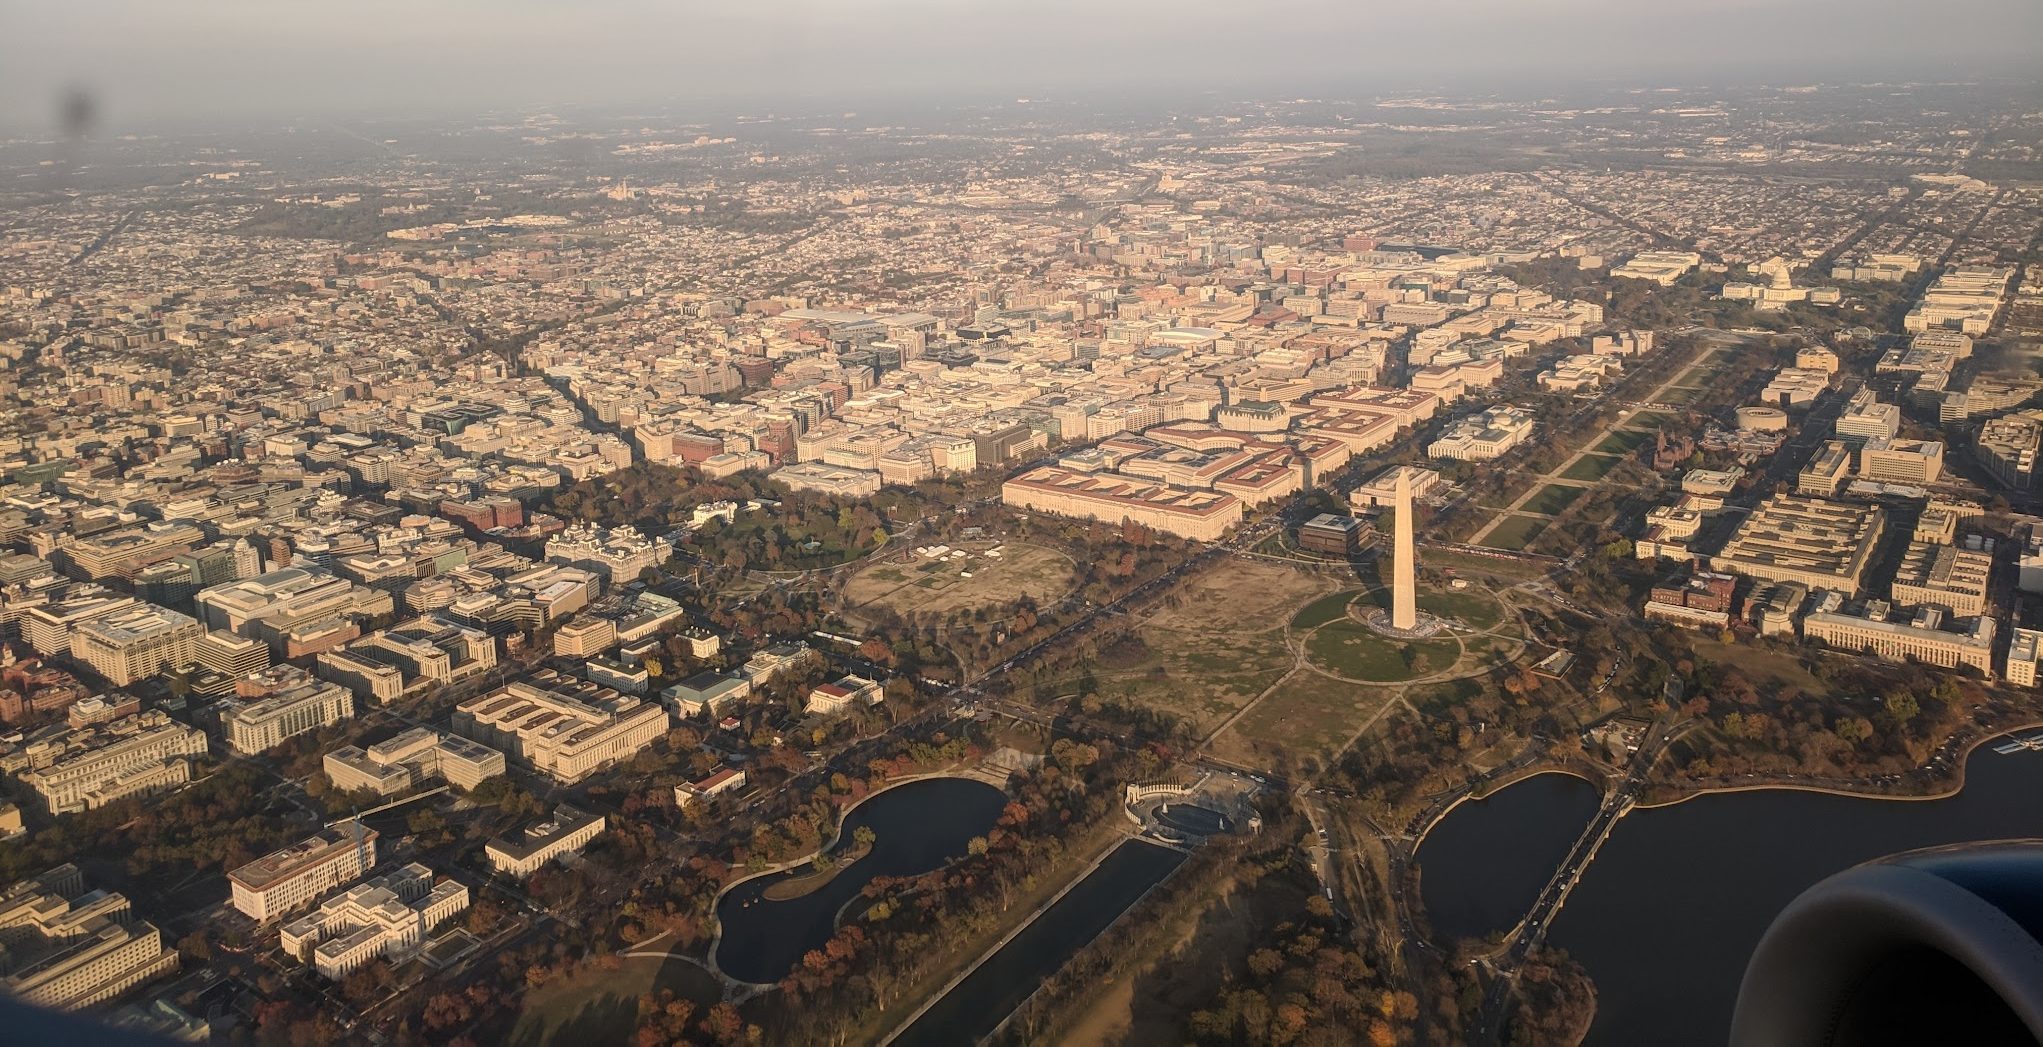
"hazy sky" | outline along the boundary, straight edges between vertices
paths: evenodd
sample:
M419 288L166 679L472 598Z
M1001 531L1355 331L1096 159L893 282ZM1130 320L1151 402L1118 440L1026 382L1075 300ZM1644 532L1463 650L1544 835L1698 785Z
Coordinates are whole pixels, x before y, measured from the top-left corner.
M217 121L314 115L466 112L502 106L690 104L710 97L738 103L1144 94L1361 94L1412 87L1506 87L1515 81L1553 85L1569 79L1696 83L1836 77L1961 77L2043 71L2043 1L2019 0L1454 0L1436 4L1385 0L668 0L0 0L0 119L19 127L49 126L67 87L91 90L107 127L138 130L160 121Z

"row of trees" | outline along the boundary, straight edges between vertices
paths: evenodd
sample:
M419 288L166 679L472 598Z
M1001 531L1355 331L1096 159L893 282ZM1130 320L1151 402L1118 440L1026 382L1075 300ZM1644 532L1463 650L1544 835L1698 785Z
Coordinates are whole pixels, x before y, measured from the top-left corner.
M911 991L931 988L928 982L995 931L1014 906L1033 896L1047 875L1067 867L1074 847L1107 819L1118 817L1118 765L1126 756L1093 745L1077 743L1054 750L1049 761L1020 783L990 832L972 844L968 857L920 877L877 878L866 886L863 916L844 925L823 948L812 950L780 985L781 999L764 1022L769 1041L794 1043L838 1042L852 1028L873 1034L889 1008L906 1001Z

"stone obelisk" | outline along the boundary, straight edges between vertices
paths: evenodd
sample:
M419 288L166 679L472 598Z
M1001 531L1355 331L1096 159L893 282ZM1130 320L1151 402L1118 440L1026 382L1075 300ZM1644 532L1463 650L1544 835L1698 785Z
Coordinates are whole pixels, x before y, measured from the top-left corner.
M1401 468L1395 489L1394 554L1392 586L1392 627L1401 630L1411 630L1417 627L1413 519L1413 504L1409 475Z

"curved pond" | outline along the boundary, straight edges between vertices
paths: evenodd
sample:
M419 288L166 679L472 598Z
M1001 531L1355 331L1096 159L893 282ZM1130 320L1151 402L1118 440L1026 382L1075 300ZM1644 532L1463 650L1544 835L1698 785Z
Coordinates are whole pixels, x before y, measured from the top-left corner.
M1480 938L1510 929L1520 921L1600 805L1600 793L1594 785L1571 774L1549 773L1526 778L1482 799L1461 803L1428 832L1415 856L1423 902L1436 939L1445 942L1460 938Z
M999 788L976 780L945 777L912 782L883 791L855 807L846 818L833 853L849 846L858 827L870 827L876 833L872 850L825 885L800 897L775 902L762 896L772 885L812 873L808 865L746 881L727 891L716 905L721 934L713 958L718 968L731 977L755 983L773 983L785 976L808 950L822 946L835 933L837 913L876 876L911 876L932 871L966 854L970 840L991 830L1008 798Z
M1596 983L1598 1004L1589 1044L1721 1045L1726 1042L1739 982L1751 951L1775 915L1801 891L1832 874L1872 858L1923 847L1988 839L2043 836L2043 753L1997 754L1982 746L1969 759L1964 792L1942 800L1904 801L1842 796L1783 789L1705 795L1671 807L1636 810L1620 821L1555 920L1548 943L1572 953ZM1426 902L1460 913L1510 905L1463 896L1519 890L1517 883L1485 875L1480 865L1449 864L1437 853L1426 877ZM1580 830L1576 801L1557 793L1517 807L1529 820L1552 829L1535 845L1560 856ZM1482 805L1462 805L1434 830L1444 832L1465 816L1482 817ZM1541 780L1536 778L1503 790L1500 800Z

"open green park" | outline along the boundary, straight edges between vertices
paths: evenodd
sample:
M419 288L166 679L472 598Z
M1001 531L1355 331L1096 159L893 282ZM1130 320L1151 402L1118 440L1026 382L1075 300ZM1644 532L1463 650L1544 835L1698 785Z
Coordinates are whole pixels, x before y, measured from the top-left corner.
M1498 596L1480 587L1423 589L1417 602L1423 611L1446 620L1448 625L1432 637L1409 641L1382 636L1364 621L1370 610L1389 607L1390 590L1376 585L1319 596L1298 606L1288 622L1288 642L1299 660L1296 668L1222 727L1209 742L1215 755L1249 765L1271 766L1270 761L1294 756L1325 766L1401 698L1409 684L1482 675L1498 657L1507 657L1523 646L1515 617Z
M629 1042L638 1022L641 997L665 989L694 1002L699 1009L706 1009L722 999L723 986L719 978L688 959L658 953L644 956L619 956L592 964L578 972L545 985L529 993L508 1041L513 1047L537 1047L554 1044L609 1044Z

